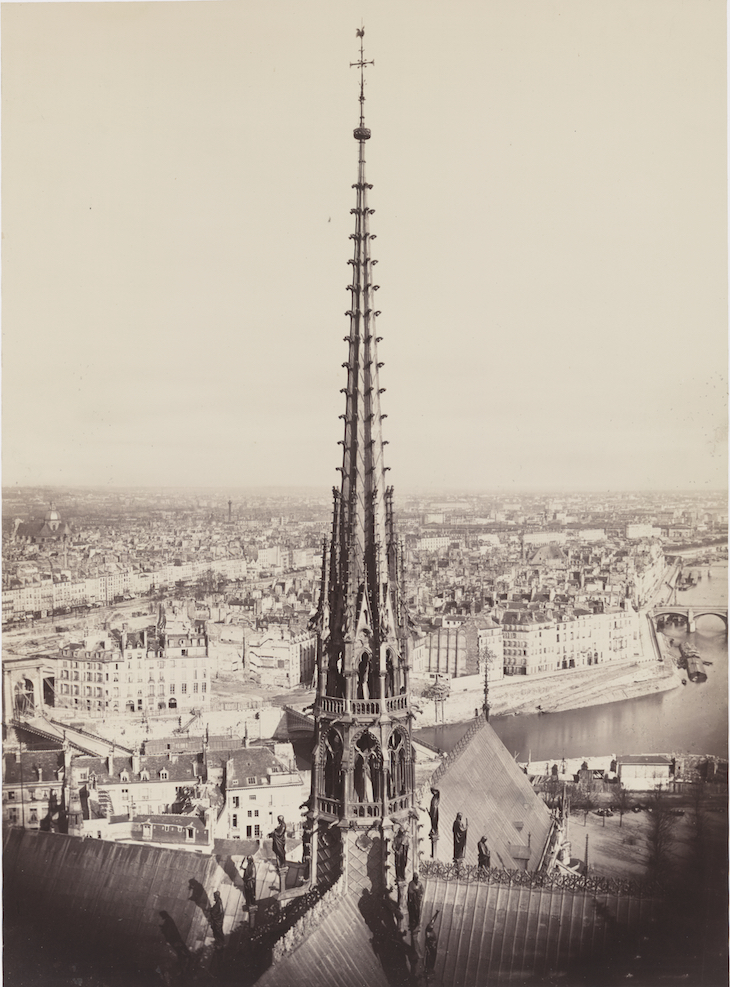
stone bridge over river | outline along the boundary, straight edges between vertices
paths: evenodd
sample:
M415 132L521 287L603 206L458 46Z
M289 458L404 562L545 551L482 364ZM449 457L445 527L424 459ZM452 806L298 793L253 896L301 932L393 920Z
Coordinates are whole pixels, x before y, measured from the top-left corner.
M686 622L690 633L696 631L696 622L699 618L710 615L718 617L724 621L726 634L728 629L728 608L714 605L706 605L684 606L673 604L663 604L654 607L650 612L655 625L661 618L680 617Z

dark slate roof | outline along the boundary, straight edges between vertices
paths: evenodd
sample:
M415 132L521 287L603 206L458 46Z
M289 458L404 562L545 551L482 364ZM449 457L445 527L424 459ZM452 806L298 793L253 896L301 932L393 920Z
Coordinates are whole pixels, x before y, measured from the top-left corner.
M168 775L167 781L192 783L198 779L193 769L194 758L189 755L181 755L176 762L165 755L143 755L140 759L140 773L135 773L132 769L132 758L115 755L113 759L114 774L110 775L107 769L107 759L93 756L79 756L74 758L72 766L77 779L79 769L86 768L95 774L98 785L120 783L122 771L127 771L130 784L142 784L160 780L160 772L165 769ZM148 782L141 779L141 771L146 769L149 774Z
M257 779L256 784L260 784L260 778L267 778L267 771L274 772L281 772L285 769L271 751L261 748L246 748L235 752L228 763L227 789L245 787L248 783L248 777Z
M491 852L493 866L514 869L523 857L523 846L529 843L531 849L527 870L536 870L552 827L551 815L545 804L534 791L527 777L513 759L489 723L481 717L472 725L473 734L463 747L457 746L446 761L432 776L432 785L440 790L439 840L436 859L449 862L453 857L452 827L458 811L467 818L469 823L465 862L477 864L477 842L485 835ZM427 806L430 801L430 794L423 803Z
M570 891L454 881L426 877L420 936L421 954L425 949L425 929L435 912L440 912L435 924L438 944L434 983L446 987L463 987L467 985L547 982L556 982L588 964L594 972L602 968L602 962L614 960L621 946L628 958L639 952L643 933L648 931L656 905L652 900L580 890Z
M351 987L388 987L389 981L372 947L372 934L352 897L343 895L336 905L309 934L300 945L284 958L267 970L256 982L257 987Z
M19 784L21 780L25 784L38 783L38 768L41 773L40 783L58 783L56 771L64 766L64 756L62 750L52 750L50 751L22 751L20 762L16 761L15 753L6 753L3 757L3 785Z
M69 525L64 522L54 531L46 521L45 518L22 523L18 527L16 533L16 537L23 538L38 538L59 539L63 537L68 537L71 533L71 529Z
M3 850L4 896L32 914L39 928L51 928L83 951L91 943L103 943L106 956L117 957L144 970L164 969L170 964L170 945L181 940L192 950L203 944L211 931L206 913L191 896L191 881L212 901L214 890L221 889L227 914L240 908L240 892L234 888L214 858L204 853L59 835L14 828L8 832ZM165 928L175 934L171 939L165 935Z

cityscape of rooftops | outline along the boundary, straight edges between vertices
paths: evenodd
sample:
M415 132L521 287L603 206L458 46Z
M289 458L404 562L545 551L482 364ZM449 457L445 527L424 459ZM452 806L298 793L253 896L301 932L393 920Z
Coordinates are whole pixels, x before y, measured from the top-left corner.
M669 977L711 987L727 980L728 727L725 14L721 3L512 4L367 4L365 18L326 0L302 7L285 1L270 8L248 3L3 4L4 378L2 520L4 981L8 986L175 987L205 981L261 987L477 987L510 983L655 987Z

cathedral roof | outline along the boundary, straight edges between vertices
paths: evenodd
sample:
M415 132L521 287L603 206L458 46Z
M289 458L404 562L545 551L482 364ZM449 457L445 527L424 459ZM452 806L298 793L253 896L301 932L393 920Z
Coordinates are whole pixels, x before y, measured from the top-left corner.
M335 908L331 910L297 948L271 967L256 982L257 987L323 987L388 987L389 980L373 948L373 936L353 896L343 895Z
M416 958L408 934L400 936L389 919L393 913L367 896L343 895L307 935L303 933L279 962L273 964L256 982L256 987L375 987L421 982L408 973L414 961L422 971L427 924L435 917L434 929L438 942L434 976L429 982L446 987L466 987L479 984L595 982L597 970L605 973L604 983L623 982L627 970L637 969L649 933L656 930L659 901L628 889L585 887L566 878L551 879L493 871L488 880L475 880L473 874L461 878L426 876ZM617 970L622 980L611 979Z
M572 976L567 982L574 983L577 969L597 971L606 962L619 962L635 955L650 924L655 902L627 895L600 894L600 903L592 890L513 885L501 883L473 883L426 877L419 950L424 954L426 926L435 913L439 912L434 928L439 940L434 983L448 987L463 987L476 984L543 983L542 977L551 972L550 983Z
M536 795L527 777L515 762L489 723L480 717L473 726L474 733L461 749L457 746L450 756L432 777L432 786L440 790L439 842L437 848L437 860L450 861L453 857L452 826L458 811L469 820L465 863L477 863L477 842L485 835L491 851L493 866L511 869L519 867L527 859L527 870L537 870L552 827L551 815L544 802Z

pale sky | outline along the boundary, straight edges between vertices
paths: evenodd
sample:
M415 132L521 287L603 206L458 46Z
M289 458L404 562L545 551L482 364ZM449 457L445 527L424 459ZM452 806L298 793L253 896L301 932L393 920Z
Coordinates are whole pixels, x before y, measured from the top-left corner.
M3 484L329 486L338 482L349 278L357 152L357 26L366 27L368 154L378 279L386 457L396 489L717 489L727 484L727 244L725 4L719 0L295 0L211 0L207 2L2 4Z

